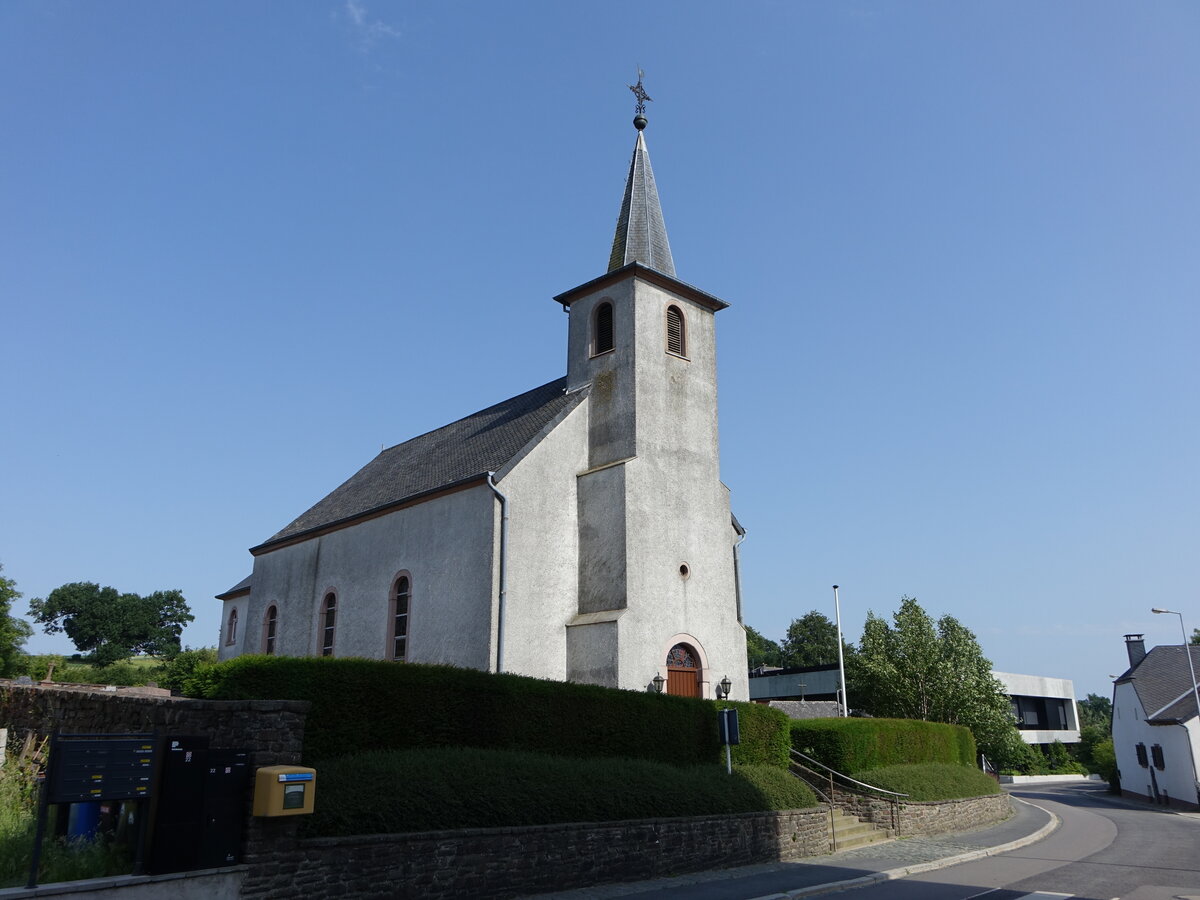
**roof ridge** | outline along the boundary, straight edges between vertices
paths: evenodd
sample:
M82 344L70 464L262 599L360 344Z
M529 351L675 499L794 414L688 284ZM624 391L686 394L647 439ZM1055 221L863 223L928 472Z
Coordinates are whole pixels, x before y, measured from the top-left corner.
M566 376L561 376L544 384L474 411L457 419L438 427L414 436L406 440L382 449L379 455L389 452L410 443L449 428L493 410L549 388L559 382L563 383L563 393L566 394Z

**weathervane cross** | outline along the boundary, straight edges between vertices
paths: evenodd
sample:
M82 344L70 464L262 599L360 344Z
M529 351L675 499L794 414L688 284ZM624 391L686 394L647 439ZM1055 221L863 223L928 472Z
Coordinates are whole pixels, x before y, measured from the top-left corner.
M642 82L644 75L643 71L639 66L637 84L628 87L634 94L638 102L636 110L638 115L645 115L645 102L652 102L652 98L645 92Z

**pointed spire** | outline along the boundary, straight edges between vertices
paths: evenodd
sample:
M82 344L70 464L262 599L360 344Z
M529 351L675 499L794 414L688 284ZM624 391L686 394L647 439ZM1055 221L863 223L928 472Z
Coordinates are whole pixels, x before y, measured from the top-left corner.
M647 123L644 113L646 100L650 100L642 87L640 68L638 85L631 87L639 101L634 125L638 133L611 251L608 272L636 261L675 278L675 270L657 190L643 133Z

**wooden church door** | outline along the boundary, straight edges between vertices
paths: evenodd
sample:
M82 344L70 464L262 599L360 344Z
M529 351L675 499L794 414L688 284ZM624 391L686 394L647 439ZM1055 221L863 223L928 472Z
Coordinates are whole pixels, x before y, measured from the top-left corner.
M697 657L693 648L686 644L677 644L669 652L666 660L667 676L666 690L668 694L687 697L700 697L699 667L696 662Z

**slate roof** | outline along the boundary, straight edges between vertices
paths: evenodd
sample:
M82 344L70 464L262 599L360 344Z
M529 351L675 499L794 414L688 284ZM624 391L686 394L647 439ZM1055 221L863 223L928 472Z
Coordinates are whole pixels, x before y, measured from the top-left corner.
M672 277L676 274L655 181L643 133L639 129L611 250L608 271L619 269L633 262L639 262Z
M581 390L567 395L564 377L475 413L443 427L384 450L339 487L253 551L267 549L273 544L391 507L424 494L472 480L498 470L516 458L525 447L579 404L587 392Z
M1156 646L1137 664L1116 680L1116 684L1132 683L1149 721L1153 724L1171 724L1188 720L1196 716L1197 712L1187 661L1181 645ZM1189 645L1193 667L1200 673L1200 645Z
M249 591L251 587L252 575L248 575L237 584L222 594L218 594L215 598L221 600L230 599L235 596Z

